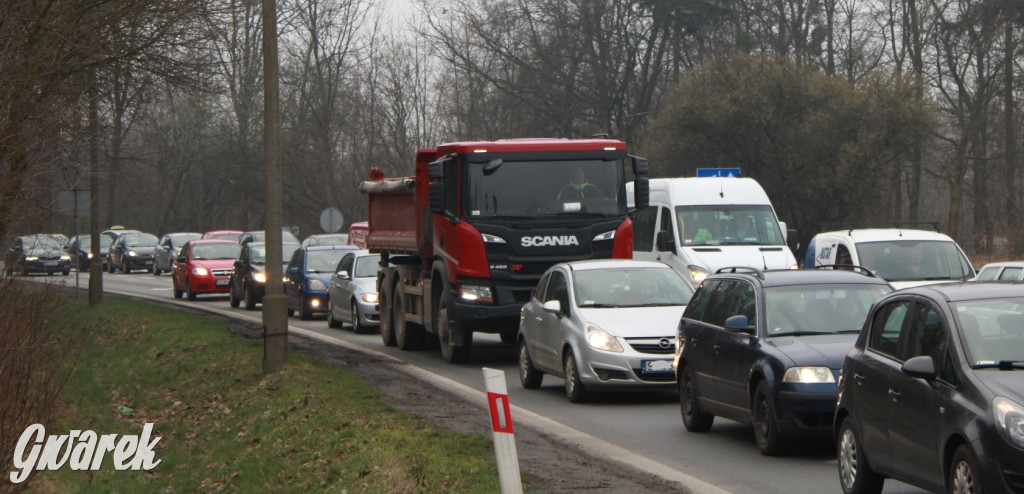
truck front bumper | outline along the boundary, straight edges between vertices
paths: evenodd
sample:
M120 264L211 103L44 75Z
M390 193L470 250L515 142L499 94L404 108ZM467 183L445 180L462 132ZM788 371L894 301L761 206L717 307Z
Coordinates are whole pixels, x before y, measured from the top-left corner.
M523 304L495 305L485 305L470 303L464 303L457 301L454 304L454 319L468 325L474 331L493 333L499 333L510 324L518 325Z

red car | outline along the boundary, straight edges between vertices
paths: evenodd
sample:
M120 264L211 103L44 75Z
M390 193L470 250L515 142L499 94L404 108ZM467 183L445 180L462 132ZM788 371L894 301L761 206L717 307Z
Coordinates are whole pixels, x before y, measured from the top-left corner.
M232 240L200 239L187 242L182 248L174 264L172 277L174 297L179 299L186 293L189 300L195 300L198 294L215 293L227 293L234 262L238 259L241 246Z
M206 232L202 235L202 239L222 239L231 240L237 242L243 234L243 231L235 230L215 230Z

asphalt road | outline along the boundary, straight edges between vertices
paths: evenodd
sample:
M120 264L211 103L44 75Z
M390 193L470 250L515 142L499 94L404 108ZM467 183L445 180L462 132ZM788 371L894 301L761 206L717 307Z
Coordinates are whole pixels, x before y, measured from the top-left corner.
M793 453L780 457L765 457L759 453L749 425L718 418L710 432L703 434L688 433L682 425L677 396L674 392L654 393L616 393L599 395L588 404L572 404L565 398L562 379L546 376L540 390L525 390L519 382L514 347L500 343L496 335L476 334L470 363L455 365L443 363L438 350L406 352L382 344L379 335L356 335L349 329L330 329L323 318L306 321L289 318L289 330L324 340L364 348L400 359L422 370L423 375L468 397L483 396L484 385L481 367L505 370L514 421L542 428L570 443L681 482L691 487L694 492L708 492L715 489L737 493L840 493L835 456L830 444L800 446ZM194 302L173 299L170 276L137 272L130 274L104 274L104 290L116 293L127 293L195 306L251 320L260 320L260 313L230 308L226 296L201 296ZM925 491L888 479L884 492L888 494L920 493ZM46 277L51 281L75 286L75 272L68 277ZM79 282L84 289L88 287L88 274L82 273Z

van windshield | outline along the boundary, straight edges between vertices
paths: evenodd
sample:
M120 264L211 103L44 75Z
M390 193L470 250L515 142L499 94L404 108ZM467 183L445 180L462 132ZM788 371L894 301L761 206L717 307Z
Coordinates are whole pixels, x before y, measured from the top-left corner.
M690 205L676 207L676 219L680 237L685 247L713 245L784 245L785 243L777 218L769 205Z
M965 280L973 276L973 270L968 261L953 241L935 241L898 240L896 241L862 242L855 244L858 254L859 264L869 269L881 278L891 282L904 281L949 280Z

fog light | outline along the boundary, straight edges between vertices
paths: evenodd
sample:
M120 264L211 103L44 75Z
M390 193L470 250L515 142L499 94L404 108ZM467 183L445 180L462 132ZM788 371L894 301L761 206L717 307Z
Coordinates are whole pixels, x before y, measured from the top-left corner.
M316 308L320 307L321 303L319 299L311 299L310 304L311 307Z

